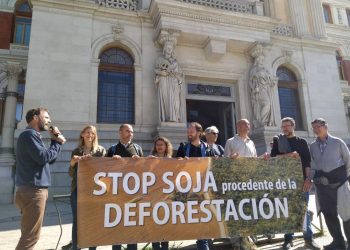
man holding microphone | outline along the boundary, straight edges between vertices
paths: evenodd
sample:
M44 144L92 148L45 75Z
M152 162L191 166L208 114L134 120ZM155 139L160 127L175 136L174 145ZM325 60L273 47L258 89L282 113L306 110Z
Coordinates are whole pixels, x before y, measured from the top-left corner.
M51 122L48 110L44 108L36 108L28 111L26 115L27 127L20 135L17 142L16 157L16 166L15 181L16 185L15 204L21 211L22 216L21 221L21 236L16 248L16 250L32 250L39 239L45 210L46 202L48 196L48 188L51 184L50 165L56 160L62 145L67 141L57 128L50 128L51 142L50 147L46 148L41 138L40 132L49 130L49 125Z

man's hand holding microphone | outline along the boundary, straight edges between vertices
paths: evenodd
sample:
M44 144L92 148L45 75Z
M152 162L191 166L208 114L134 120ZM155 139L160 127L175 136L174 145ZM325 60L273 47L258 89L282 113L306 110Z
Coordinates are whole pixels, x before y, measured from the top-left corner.
M60 143L60 144L64 144L66 141L65 137L62 135L58 128L54 126L50 126L49 133L50 131L51 139L56 141Z

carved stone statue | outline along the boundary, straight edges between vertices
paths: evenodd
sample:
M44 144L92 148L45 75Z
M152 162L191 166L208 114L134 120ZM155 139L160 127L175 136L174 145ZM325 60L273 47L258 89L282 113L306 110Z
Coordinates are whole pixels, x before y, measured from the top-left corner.
M251 92L253 112L254 119L253 120L254 127L257 128L264 126L276 126L274 112L274 101L273 89L276 83L276 81L263 65L264 58L263 47L260 43L253 49L252 55L255 59L254 64L250 70L250 74L249 83Z
M182 85L184 81L184 75L175 57L174 51L176 43L176 39L173 35L168 35L160 39L161 44L163 44L163 55L157 61L155 71L156 74L155 83L158 89L160 120L162 122L181 122L181 115L182 95Z

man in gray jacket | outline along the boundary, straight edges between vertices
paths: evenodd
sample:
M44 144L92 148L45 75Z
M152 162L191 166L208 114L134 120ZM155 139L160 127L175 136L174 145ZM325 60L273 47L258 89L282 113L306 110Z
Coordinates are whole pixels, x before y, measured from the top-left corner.
M314 182L316 186L317 197L317 201L319 205L319 211L323 213L329 231L333 239L332 243L324 247L325 250L345 249L345 242L342 234L338 213L343 221L343 226L346 237L349 244L350 238L350 187L349 183L350 167L350 157L349 150L344 141L339 138L333 136L328 133L328 125L323 118L316 118L311 124L314 132L317 138L310 146L310 150L311 156L314 162L315 173L314 178ZM350 249L348 245L348 250Z

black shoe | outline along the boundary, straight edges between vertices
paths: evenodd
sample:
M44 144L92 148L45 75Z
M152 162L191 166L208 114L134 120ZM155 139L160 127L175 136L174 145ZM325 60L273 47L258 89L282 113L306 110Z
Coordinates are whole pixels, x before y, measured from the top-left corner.
M62 248L60 249L65 250L71 250L72 248L72 242L71 242L66 245L62 246Z
M315 241L314 239L310 240L305 240L305 242L304 247L308 249L316 250L320 250L321 248Z
M332 243L323 247L324 250L342 250L346 249L344 241L343 243L341 243L333 241Z
M285 240L282 246L282 249L287 250L291 248L292 246L293 248L293 240L291 239L289 240Z

